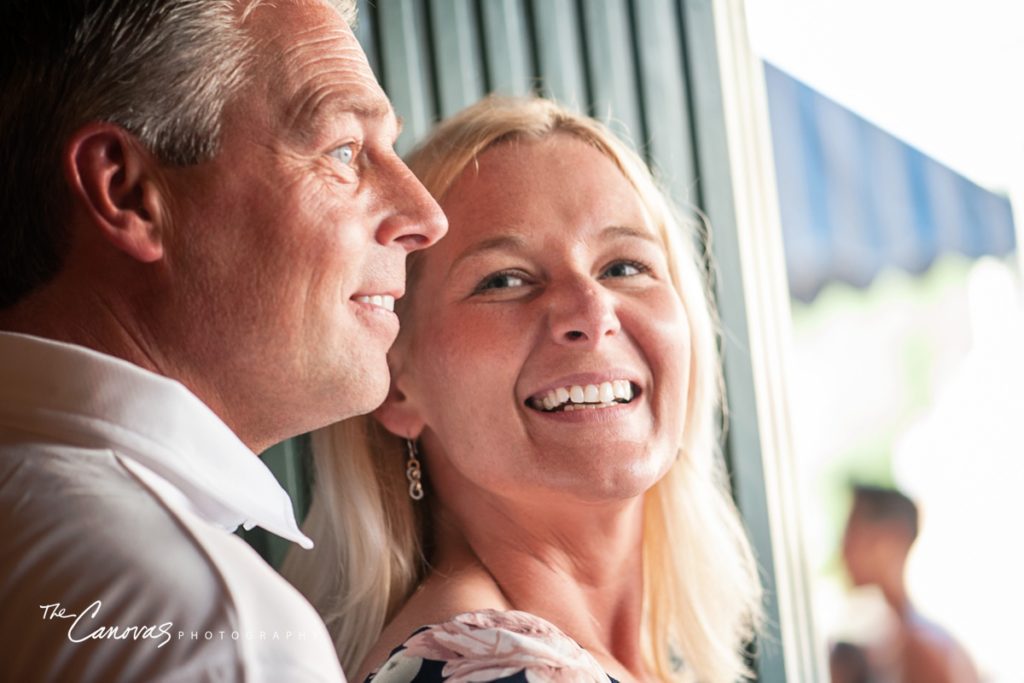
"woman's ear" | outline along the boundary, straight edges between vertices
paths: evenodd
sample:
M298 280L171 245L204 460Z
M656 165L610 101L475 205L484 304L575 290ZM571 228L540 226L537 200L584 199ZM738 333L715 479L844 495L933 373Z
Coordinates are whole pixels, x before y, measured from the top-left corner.
M397 436L414 440L418 438L424 428L425 424L419 410L410 399L399 387L399 379L398 375L393 375L391 384L387 397L384 402L372 415L390 432Z
M89 123L74 133L65 148L63 159L64 172L75 201L92 219L92 223L113 246L141 262L150 263L163 257L163 240L161 221L166 214L161 191L154 173L155 161L150 153L129 133L118 126L108 123Z

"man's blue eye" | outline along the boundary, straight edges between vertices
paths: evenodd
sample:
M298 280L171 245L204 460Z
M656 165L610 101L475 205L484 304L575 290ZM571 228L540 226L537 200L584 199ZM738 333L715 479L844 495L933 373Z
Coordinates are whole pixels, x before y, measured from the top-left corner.
M330 155L338 160L347 166L351 165L354 160L355 154L355 146L351 143L347 143L336 148L330 152Z

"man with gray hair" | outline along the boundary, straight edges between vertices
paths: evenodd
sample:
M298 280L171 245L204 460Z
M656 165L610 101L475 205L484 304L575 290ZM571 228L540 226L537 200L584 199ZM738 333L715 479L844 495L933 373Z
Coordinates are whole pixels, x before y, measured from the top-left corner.
M342 681L330 637L312 607L231 531L256 525L309 547L294 518L289 498L254 454L280 440L377 407L388 390L387 350L398 332L393 300L403 294L405 256L438 240L447 228L441 211L392 150L399 124L351 31L355 0L73 0L65 3L7 0L0 11L0 285L0 671L1 681Z

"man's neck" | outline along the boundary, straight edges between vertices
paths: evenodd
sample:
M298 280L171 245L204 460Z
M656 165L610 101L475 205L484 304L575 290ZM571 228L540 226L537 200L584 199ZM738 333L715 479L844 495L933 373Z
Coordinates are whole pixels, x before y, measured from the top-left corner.
M100 296L88 293L80 293L72 298L47 288L10 308L0 312L0 330L30 335L85 347L127 361L152 372L173 377L173 370L167 359L159 354L142 327L135 322L131 316ZM65 304L70 300L76 301L73 307Z
M83 292L72 295L60 284L47 287L14 306L0 312L0 330L25 334L84 347L126 361L151 372L179 381L201 400L216 414L256 453L274 444L273 440L251 439L242 425L228 410L228 404L215 389L216 385L164 350L156 341L159 336L148 327L143 316L131 310L128 303L93 292Z

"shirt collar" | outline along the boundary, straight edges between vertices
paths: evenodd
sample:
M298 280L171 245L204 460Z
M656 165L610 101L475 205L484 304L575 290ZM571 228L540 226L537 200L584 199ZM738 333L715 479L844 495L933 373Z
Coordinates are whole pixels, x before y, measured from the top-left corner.
M87 348L21 334L0 332L0 424L56 437L61 441L88 447L108 447L146 467L179 490L199 514L212 523L225 528L260 526L307 549L313 544L298 528L289 496L263 462L206 405L180 383L122 360Z

